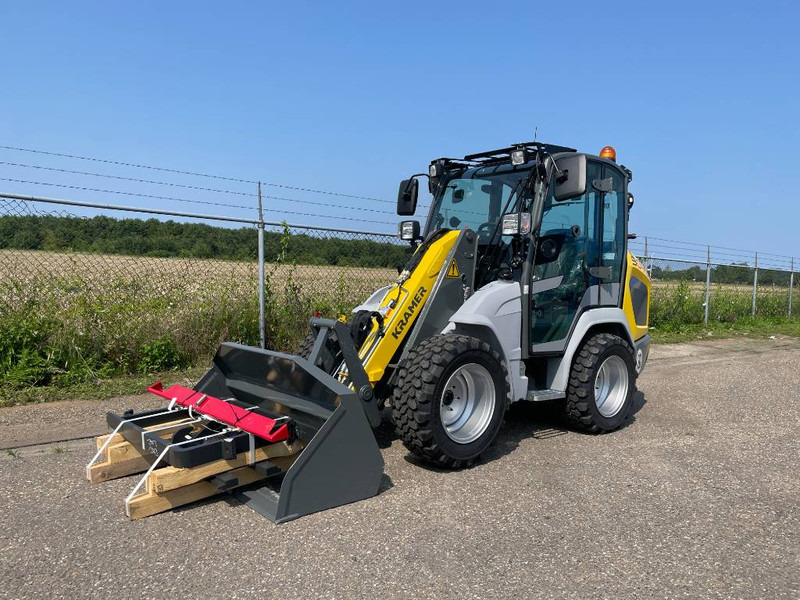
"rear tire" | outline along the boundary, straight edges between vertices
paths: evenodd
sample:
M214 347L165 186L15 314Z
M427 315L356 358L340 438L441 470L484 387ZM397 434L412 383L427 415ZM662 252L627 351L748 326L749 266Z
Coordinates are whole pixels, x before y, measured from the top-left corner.
M439 467L458 468L469 466L488 448L498 435L509 400L508 373L499 354L483 341L469 336L453 334L442 334L426 339L411 351L399 370L397 383L393 392L393 418L397 432L407 449L416 456Z
M629 415L636 387L636 376L632 349L627 340L609 333L599 333L585 340L575 356L570 374L567 393L566 414L568 422L575 428L591 433L598 433L612 431L621 427Z

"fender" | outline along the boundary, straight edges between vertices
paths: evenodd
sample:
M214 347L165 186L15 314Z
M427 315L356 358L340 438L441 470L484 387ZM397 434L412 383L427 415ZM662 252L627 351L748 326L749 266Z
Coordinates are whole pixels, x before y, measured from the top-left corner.
M626 338L632 348L636 348L630 328L627 316L621 308L615 307L596 307L585 311L581 314L571 332L563 357L557 362L558 366L550 387L557 391L566 392L570 372L574 356L590 329L596 326L618 325L624 330ZM535 356L535 352L531 354Z
M524 365L522 361L521 338L522 316L521 290L518 282L497 280L486 285L474 293L452 316L442 333L461 333L482 339L500 352L508 370L511 402L525 399L528 387L528 379L524 374Z

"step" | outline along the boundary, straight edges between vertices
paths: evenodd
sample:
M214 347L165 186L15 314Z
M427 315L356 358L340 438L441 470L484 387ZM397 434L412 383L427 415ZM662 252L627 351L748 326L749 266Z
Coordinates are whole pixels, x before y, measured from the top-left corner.
M529 401L545 401L561 399L565 398L566 396L565 392L551 389L544 389L540 390L529 390L526 399Z

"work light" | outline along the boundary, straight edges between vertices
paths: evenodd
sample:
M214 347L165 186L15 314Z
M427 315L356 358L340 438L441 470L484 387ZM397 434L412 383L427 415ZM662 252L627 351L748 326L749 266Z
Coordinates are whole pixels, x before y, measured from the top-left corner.
M511 152L511 161L513 166L519 166L528 162L528 154L525 148L519 148Z
M501 228L503 236L510 235L526 235L530 232L531 222L531 215L528 213L510 213L503 215Z
M411 221L403 221L399 223L398 230L398 237L404 241L413 241L420 238L420 225L418 221L415 220Z

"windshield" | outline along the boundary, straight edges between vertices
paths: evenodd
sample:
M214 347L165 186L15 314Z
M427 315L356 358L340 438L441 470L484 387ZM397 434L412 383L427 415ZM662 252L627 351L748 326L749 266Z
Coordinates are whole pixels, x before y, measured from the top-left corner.
M487 175L487 168L465 170L453 178L445 181L443 190L433 203L425 232L426 236L440 229L471 229L482 234L491 235L504 212L516 212L519 206L520 188L509 205L508 201L516 187L522 188L531 170L508 170L499 174L496 167Z

